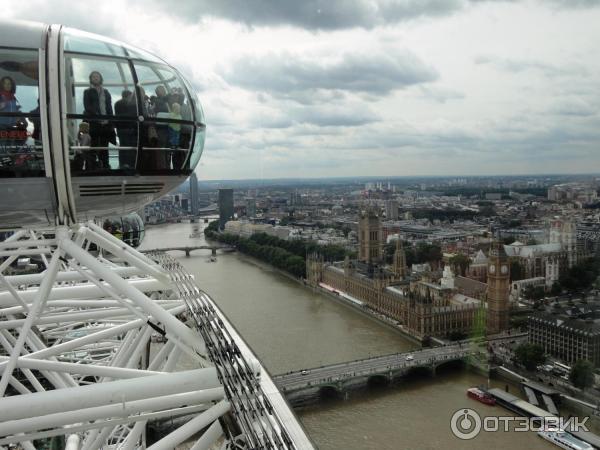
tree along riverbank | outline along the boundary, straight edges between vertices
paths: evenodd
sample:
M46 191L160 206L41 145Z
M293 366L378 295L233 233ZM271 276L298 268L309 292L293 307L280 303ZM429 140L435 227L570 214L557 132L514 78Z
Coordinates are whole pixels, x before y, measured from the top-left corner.
M288 241L262 233L255 234L248 238L218 231L218 221L213 221L204 229L205 237L234 246L241 252L265 262L294 276L300 278L306 278L306 258L308 254L319 253L326 261L342 261L349 252L343 247L335 245L320 245L315 242L296 240Z

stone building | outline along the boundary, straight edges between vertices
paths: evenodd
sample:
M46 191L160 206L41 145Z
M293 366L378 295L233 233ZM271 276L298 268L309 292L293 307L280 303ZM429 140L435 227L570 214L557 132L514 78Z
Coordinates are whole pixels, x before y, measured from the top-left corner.
M359 261L371 264L378 264L382 262L383 258L383 250L384 240L380 216L376 210L369 207L366 211L362 212L359 218L358 228L359 252Z
M531 278L544 277L546 286L550 287L558 280L562 270L566 270L569 266L569 257L567 252L563 249L562 244L557 242L553 243L530 245L526 245L517 241L512 244L504 246L505 253L509 256L510 260L516 261L523 267L525 278Z
M490 251L488 259L488 280L486 326L487 334L493 334L501 332L509 328L509 314L510 310L509 291L510 281L509 261L503 246L500 242L494 242Z
M479 250L475 257L472 260L467 270L466 277L477 280L484 283L487 282L487 271L488 259L482 250Z
M583 245L579 245L577 238L577 228L573 221L565 219L559 219L555 218L547 221L546 231L547 235L547 243L529 245L516 241L509 245L504 246L505 251L511 261L516 261L524 268L524 278L530 279L544 277L546 287L550 288L559 278L562 273L592 254Z
M432 280L430 272L424 272L416 276L410 274L406 266L406 255L399 235L396 244L392 265L389 269L383 266L383 241L381 219L375 210L369 209L360 215L358 228L359 232L359 254L356 262L346 258L344 262L326 263L317 254L307 258L307 280L310 285L322 287L391 318L403 325L409 333L419 338L428 336L447 337L456 333L472 334L475 329L479 332L497 333L508 328L509 302L509 281L508 258L501 244L493 245L488 258L481 251L474 260L476 278L455 277L449 265L445 267L442 278L439 282Z
M394 252L393 263L393 271L397 279L401 280L405 278L409 275L406 263L406 255L401 238L400 239L400 235L396 241L396 247Z
M398 279L396 273L379 269L370 274L358 269L359 263L346 259L343 264L335 263L331 264L325 263L321 257L312 254L307 260L307 280L310 285L324 287L350 297L365 306L398 321L411 334L421 340L427 336L446 337L455 332L470 334L477 325L478 319L482 318L484 313L484 303L479 299L473 298L459 292L453 285L453 275L448 267L440 284L425 280ZM397 256L400 251L397 246Z

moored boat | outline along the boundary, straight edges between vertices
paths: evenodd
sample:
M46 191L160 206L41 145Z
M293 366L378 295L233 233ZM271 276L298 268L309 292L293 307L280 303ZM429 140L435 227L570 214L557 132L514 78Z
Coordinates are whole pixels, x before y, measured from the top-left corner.
M475 387L467 389L467 393L468 397L472 398L482 403L489 405L495 405L496 401L494 397L480 389Z
M542 430L538 431L538 435L561 448L569 450L594 450L594 447L588 443L581 440L575 437L569 433L561 430Z

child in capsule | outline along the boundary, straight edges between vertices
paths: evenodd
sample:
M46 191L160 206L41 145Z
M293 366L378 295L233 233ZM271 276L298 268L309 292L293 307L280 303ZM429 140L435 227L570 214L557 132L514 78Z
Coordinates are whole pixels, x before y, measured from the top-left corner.
M80 122L77 137L77 146L82 147L88 147L88 149L80 150L82 149L76 149L73 163L74 170L89 170L96 167L95 161L96 157L95 152L90 151L89 148L91 145L91 138L89 131L90 127L88 122Z

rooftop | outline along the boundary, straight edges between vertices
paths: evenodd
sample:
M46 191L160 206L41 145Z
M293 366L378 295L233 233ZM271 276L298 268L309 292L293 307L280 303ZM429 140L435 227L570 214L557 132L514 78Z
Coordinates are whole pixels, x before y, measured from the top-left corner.
M574 305L558 306L552 305L548 307L543 311L534 313L531 317L551 324L557 327L561 327L567 329L572 329L594 334L600 334L600 302L595 301L587 304L582 303Z

